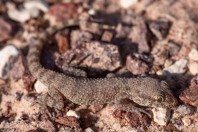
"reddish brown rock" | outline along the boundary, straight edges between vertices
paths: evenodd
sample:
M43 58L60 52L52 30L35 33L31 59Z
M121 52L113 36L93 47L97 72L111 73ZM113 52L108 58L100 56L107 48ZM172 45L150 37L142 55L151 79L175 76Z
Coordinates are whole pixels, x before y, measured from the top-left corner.
M193 78L192 79L190 83L190 86L183 91L180 95L179 97L182 102L195 106L198 106L198 76L196 76Z
M132 23L136 26L133 27L131 34L130 32L130 37L132 40L132 42L136 43L138 45L138 49L139 53L145 53L143 52L147 53L151 50L150 49L148 41L149 41L148 30L144 20L142 18L138 18Z
M3 41L11 37L12 29L12 28L11 24L1 17L0 18L0 41Z
M52 25L58 23L56 22L61 22L65 20L70 19L77 18L78 16L77 9L77 5L73 3L59 3L61 4L56 4L50 7L47 14L46 14L45 18L49 20Z
M132 73L137 75L138 74L145 74L148 70L148 65L144 62L136 58L132 57L129 55L128 57L127 55L126 65L127 69Z

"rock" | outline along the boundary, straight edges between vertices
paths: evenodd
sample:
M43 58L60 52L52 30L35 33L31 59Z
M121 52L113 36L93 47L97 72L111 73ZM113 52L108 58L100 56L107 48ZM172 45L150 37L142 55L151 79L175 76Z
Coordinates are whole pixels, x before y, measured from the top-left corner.
M182 115L188 115L192 114L195 110L192 106L188 105L179 105L179 106L176 111L177 111Z
M198 61L198 50L194 48L193 48L188 55L190 59L194 61Z
M154 120L154 121L160 125L161 125L165 126L168 122L169 121L171 112L170 109L158 108L154 108L152 109Z
M0 42L5 40L11 37L12 29L12 28L11 24L2 17L0 17Z
M196 75L198 72L198 62L190 62L188 66L189 70L191 74Z
M59 51L60 54L61 52L61 54L67 51L68 50L70 45L69 44L69 40L68 35L64 35L61 33L57 33L56 35L56 39Z
M170 56L174 56L175 55L180 51L181 47L182 46L177 43L173 41L169 41L171 42L168 42L168 51Z
M25 2L23 3L25 4L23 4L26 9L36 9L40 10L44 12L47 12L48 10L48 6L46 2L39 0L30 0Z
M129 36L132 40L132 42L138 45L138 52L141 53L146 53L150 52L150 49L148 41L149 41L150 37L148 35L148 30L144 20L143 19L139 17L140 18L136 18L132 24L134 25L132 29L132 31Z
M79 42L86 42L87 41L88 42L92 40L93 39L93 35L90 33L85 31L76 30L72 31L72 32L70 36L71 36L71 47L72 49L78 46Z
M42 83L41 82L37 80L35 84L34 83L34 87L37 93L47 92L48 90L47 86Z
M187 67L187 62L189 62L185 59L183 58L177 61L172 65L170 67L164 68L164 70L170 72L170 73L174 73L181 74L185 72Z
M84 132L95 132L89 127L85 129Z
M17 59L13 66L13 67L10 73L10 77L15 80L21 79L25 73L26 69L28 69L27 62L25 61L25 57L21 55L17 58Z
M192 78L190 83L189 87L185 88L179 96L179 99L183 102L187 104L193 105L194 106L198 106L198 76L196 76Z
M76 111L70 110L65 114L68 116L74 117L78 119L81 117L75 112Z
M8 16L12 19L16 21L21 22L23 23L27 21L31 18L38 17L40 12L38 11L42 11L45 12L49 9L48 8L47 4L42 1L38 0L34 1L36 0L30 0L32 1L27 1L23 3L24 7L23 9L9 8L8 11Z
M15 61L17 58L19 54L19 52L14 46L10 45L9 45L5 47L0 51L1 62L0 60L0 78L5 79L7 79L9 76L11 70Z
M111 42L113 38L113 33L109 31L105 31L102 35L102 36L101 40L107 42Z
M126 66L129 71L133 74L137 75L138 74L145 74L148 70L148 65L144 62L136 58L132 57L130 56L131 55L127 56L126 62Z
M160 40L164 39L167 35L169 31L171 24L169 21L164 21L161 20L157 21L149 21L148 24L149 28L151 31L155 36L158 40Z
M139 1L137 0L120 0L120 6L123 8L128 8L133 5L137 3Z
M68 63L68 60L71 60L72 56L73 57L72 61L70 63L70 65L78 66L79 65L82 67L90 67L96 69L103 70L107 70L112 71L120 67L121 65L120 58L119 54L118 47L112 44L99 42L97 41L92 41L90 42L82 42L75 48L69 51L68 51L57 59L56 64L60 67L61 67Z
M76 4L72 3L58 3L60 4L55 4L49 8L49 9L46 15L45 14L45 19L49 20L50 24L52 25L56 25L58 23L68 19L74 19L78 17L77 7Z
M8 11L8 16L13 20L24 23L25 22L31 18L32 17L37 17L39 15L39 11L36 9L23 9L19 10L15 9L11 9L9 10Z
M185 126L189 126L191 123L191 119L187 118L189 117L185 117L181 119L183 120L182 121L184 125Z

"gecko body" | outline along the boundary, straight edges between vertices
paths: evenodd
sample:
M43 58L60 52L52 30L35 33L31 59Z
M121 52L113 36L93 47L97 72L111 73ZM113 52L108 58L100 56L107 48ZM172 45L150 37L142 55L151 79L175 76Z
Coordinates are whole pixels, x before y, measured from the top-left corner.
M49 88L49 94L55 101L48 104L55 105L60 109L63 107L63 96L68 99L74 103L81 105L94 105L110 103L119 101L123 99L129 99L138 104L143 106L156 107L171 107L177 105L177 100L174 96L168 85L164 81L160 81L156 79L150 77L138 78L123 78L119 77L103 78L93 78L75 77L60 73L44 68L40 63L40 58L41 52L49 36L54 34L58 30L62 29L62 28L76 25L80 25L78 20L69 20L54 27L50 27L43 33L38 36L38 38L34 44L30 46L28 55L27 57L28 61L29 69L32 75L39 80ZM44 102L48 102L48 100L44 98Z

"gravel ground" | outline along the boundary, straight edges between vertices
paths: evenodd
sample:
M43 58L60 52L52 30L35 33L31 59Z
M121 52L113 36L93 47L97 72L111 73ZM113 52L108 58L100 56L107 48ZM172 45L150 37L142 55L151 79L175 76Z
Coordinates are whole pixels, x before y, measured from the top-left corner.
M198 28L197 24L198 18L197 12L198 8L198 0L192 0L107 0L86 0L82 1L78 0L0 0L0 131L6 132L9 131L27 131L31 132L36 131L81 131L90 132L105 131L112 132L116 131L127 132L131 132L135 131L142 132L155 132L159 131L168 132L176 131L191 132L198 132L198 114L197 110L198 102ZM90 107L79 106L66 100L64 109L60 111L50 108L51 117L40 112L40 106L36 101L37 97L43 92L47 92L47 87L42 84L30 75L26 58L32 38L43 32L46 28L68 19L79 19L92 21L113 26L115 30L109 29L99 29L95 27L89 27L82 25L58 31L56 34L50 37L43 51L41 58L41 62L44 67L55 70L59 70L67 63L67 60L73 58L69 63L86 71L89 77L105 77L113 73L117 76L126 77L151 76L164 80L168 83L175 95L179 101L179 105L170 110L160 109L150 109L154 116L151 118L143 113L128 113L124 111L116 111L111 103L103 106L88 106Z

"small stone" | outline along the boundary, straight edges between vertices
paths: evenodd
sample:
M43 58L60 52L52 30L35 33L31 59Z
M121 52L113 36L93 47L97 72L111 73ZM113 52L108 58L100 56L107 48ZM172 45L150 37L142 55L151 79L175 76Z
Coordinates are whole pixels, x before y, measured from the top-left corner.
M198 72L198 62L190 62L188 66L189 70L191 74L196 75Z
M195 109L191 106L189 105L179 105L179 108L178 106L177 111L182 115L189 115L193 113Z
M173 63L173 61L169 59L166 59L164 65L165 69L166 68L172 65Z
M39 0L32 0L24 2L24 4L23 4L26 9L37 9L43 11L43 12L47 12L48 10L48 6L46 2Z
M12 9L8 10L8 16L13 20L17 21L18 22L22 22L22 23L30 19L31 17L30 13L26 10L25 9L23 10Z
M37 93L47 92L48 90L47 86L42 83L41 82L37 80L35 84L34 83L34 87Z
M111 42L111 41L113 38L113 33L109 31L105 31L102 36L101 40L107 42Z
M65 52L69 49L69 41L67 36L65 35L60 34L62 33L57 33L56 35L56 39L59 50L59 51L61 54Z
M81 117L75 112L76 111L70 110L65 114L68 116L74 117L78 119Z
M13 64L17 58L19 54L19 51L16 49L17 48L11 45L9 45L5 47L1 50L0 51L0 55L1 59L0 64L0 78L5 79L7 79L9 76L11 70L13 66Z
M160 20L162 21L152 21L148 22L148 25L151 31L155 36L158 40L160 40L164 39L167 35L169 31L171 24L169 21L164 21Z
M171 112L170 109L158 108L154 108L152 109L154 120L154 121L160 125L161 125L165 126L167 123L169 121Z
M193 48L188 55L191 60L198 61L198 50L194 48Z
M139 1L137 0L120 0L120 6L123 8L128 8L133 5L137 3Z
M90 128L89 127L85 129L84 132L95 132Z
M127 56L126 65L127 69L133 74L137 75L138 74L144 74L148 71L148 67L146 63L136 58L129 56Z
M49 9L46 15L45 14L45 19L49 20L50 24L52 25L56 25L58 23L68 19L74 19L78 17L77 7L76 4L72 3L58 3L60 4L55 4L49 8Z
M0 17L0 41L3 41L11 37L12 36L10 36L12 32L12 27L10 23L9 25L9 21L8 23L4 18Z
M185 72L187 67L187 62L189 62L185 59L183 58L177 61L172 65L169 67L163 69L167 71L169 71L167 72L174 73L181 74Z
M191 80L190 85L189 87L185 88L179 96L179 99L186 104L189 104L193 106L198 106L198 76L194 76Z
M181 45L180 45L177 43L173 41L170 41L168 44L168 51L170 56L176 55L180 50L181 49Z
M137 17L139 18L136 18L132 24L134 25L130 34L129 33L129 38L131 38L133 43L137 44L138 48L138 53L146 53L150 52L150 49L149 42L151 38L152 37L149 37L147 26L145 23L145 20L143 18Z
M191 123L191 119L187 118L189 117L184 117L182 120L182 121L184 125L185 126L189 126Z

